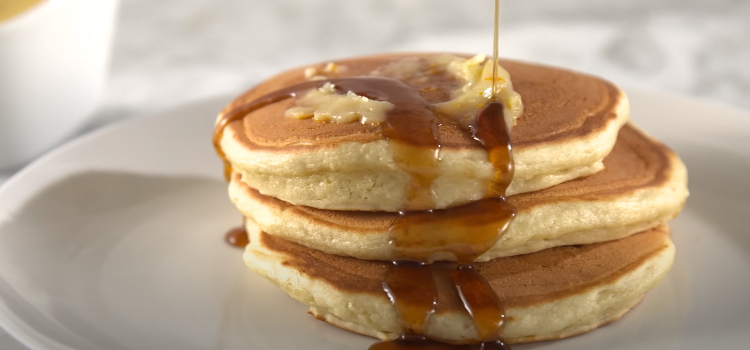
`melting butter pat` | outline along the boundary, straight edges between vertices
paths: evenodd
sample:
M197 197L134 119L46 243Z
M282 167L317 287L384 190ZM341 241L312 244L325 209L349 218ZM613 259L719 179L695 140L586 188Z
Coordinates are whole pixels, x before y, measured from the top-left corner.
M377 124L385 121L388 111L394 107L391 103L374 100L356 94L350 91L345 94L337 94L334 85L330 83L326 83L321 87L308 92L297 100L297 105L286 110L284 116L297 119L304 119L311 118L317 121L332 121L340 123L346 123L358 121L364 124Z
M481 54L468 59L454 56L443 57L438 60L440 64L445 64L448 72L465 84L452 93L451 100L434 105L434 110L443 114L454 117L459 123L468 124L480 109L484 107L493 96L492 85L492 60L488 60L485 56ZM509 73L498 65L497 70L497 81L495 94L504 105L504 114L508 127L513 126L523 111L523 105L520 95L513 90Z
M304 70L304 75L307 80L322 80L327 78L326 75L338 75L345 68L333 62L328 62L322 70L314 67L309 67Z

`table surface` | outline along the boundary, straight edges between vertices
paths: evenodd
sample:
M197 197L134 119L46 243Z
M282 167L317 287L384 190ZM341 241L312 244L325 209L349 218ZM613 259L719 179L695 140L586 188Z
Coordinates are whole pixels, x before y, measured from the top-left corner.
M120 120L152 113L198 99L227 94L237 94L281 69L343 57L390 51L412 51L491 52L492 1L471 2L452 0L362 0L355 2L340 0L271 0L121 0L118 27L114 42L110 81L102 105L74 137ZM602 76L620 85L642 87L690 95L750 111L750 9L750 1L718 0L633 0L629 1L599 0L535 0L504 2L501 25L501 56L561 66ZM27 349L0 330L0 348L7 350ZM15 169L0 173L0 185L14 173Z

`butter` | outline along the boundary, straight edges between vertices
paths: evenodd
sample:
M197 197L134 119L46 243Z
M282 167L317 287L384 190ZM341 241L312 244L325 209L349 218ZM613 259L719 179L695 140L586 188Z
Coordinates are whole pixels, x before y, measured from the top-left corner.
M468 127L481 109L493 98L492 83L492 60L481 54L468 59L447 54L431 57L427 60L415 57L398 60L373 71L370 75L383 75L402 80L417 79L428 79L436 72L447 72L463 84L451 94L451 100L433 105L432 109L436 112L453 118L458 123ZM346 94L337 94L334 85L327 83L320 88L311 90L297 100L297 106L289 108L285 113L286 117L301 119L312 118L317 121L332 121L342 123L358 121L364 124L377 124L385 121L387 112L394 107L391 103L373 100L350 92ZM520 95L513 90L509 73L499 65L497 69L498 77L495 95L503 103L506 122L509 128L515 125L523 110L523 105ZM310 67L304 70L304 75L307 80L322 80L338 73L344 68L330 61L322 68Z
M0 0L0 22L3 22L19 15L27 11L44 0Z
M309 67L304 70L304 75L307 80L322 80L326 79L331 75L336 75L345 70L344 67L337 64L333 62L328 62L322 70L314 67Z
M466 125L476 116L477 112L487 104L492 97L492 60L487 60L485 56L481 54L468 59L454 56L443 56L436 60L441 64L445 64L447 71L465 84L451 94L452 100L440 103L434 105L434 110L443 114L456 118L457 122ZM504 106L504 115L506 119L506 124L510 127L515 125L523 110L523 105L520 95L513 90L509 73L499 65L497 69L498 79L495 93Z
M385 121L387 112L394 107L391 103L374 100L356 94L350 91L345 94L337 94L334 85L330 83L325 83L322 87L311 90L297 100L297 106L291 107L285 111L285 116L290 118L301 119L306 119L311 118L317 121L331 121L341 123L346 123L358 121L364 124L377 124Z

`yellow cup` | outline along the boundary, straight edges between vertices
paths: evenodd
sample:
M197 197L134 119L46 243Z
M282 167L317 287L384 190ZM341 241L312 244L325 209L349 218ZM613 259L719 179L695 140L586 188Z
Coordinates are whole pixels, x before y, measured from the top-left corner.
M0 56L0 169L18 166L27 162L70 136L96 108L104 90L104 85L109 60L112 37L118 0L0 0Z
M10 19L28 10L34 6L46 0L0 0L0 23Z

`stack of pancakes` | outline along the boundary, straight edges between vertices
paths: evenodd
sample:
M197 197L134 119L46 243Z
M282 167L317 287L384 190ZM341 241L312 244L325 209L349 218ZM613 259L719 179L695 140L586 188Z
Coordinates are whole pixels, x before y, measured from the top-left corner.
M511 343L553 339L579 334L620 318L666 275L673 262L674 250L666 223L680 212L688 193L685 167L674 153L627 122L629 111L627 98L617 87L601 79L561 69L501 60L523 102L524 112L510 131L515 171L506 195L517 213L505 232L475 258L475 269L489 284L505 307L504 341ZM486 149L465 130L447 122L436 127L440 145L435 178L429 183L433 200L428 206L408 200L414 185L414 174L404 170L394 155L395 145L382 133L382 125L289 119L283 113L296 103L292 98L279 100L230 120L218 133L217 145L230 165L229 196L243 215L250 240L244 256L246 265L307 306L316 317L344 329L383 339L396 339L403 331L398 312L383 287L391 262L404 258L394 246L394 225L405 211L450 211L466 207L484 198L495 174ZM457 83L431 66L413 64L411 70L430 69L430 74L406 74L385 69L395 62L429 60L430 55L383 55L337 61L337 78L379 74L400 79L432 105L449 100ZM480 339L471 318L450 280L439 270L451 268L451 262L437 262L432 266L438 305L423 332L427 337L453 343L471 342ZM310 79L310 69L324 71L324 64L287 71L264 82L234 100L219 118L265 95Z

